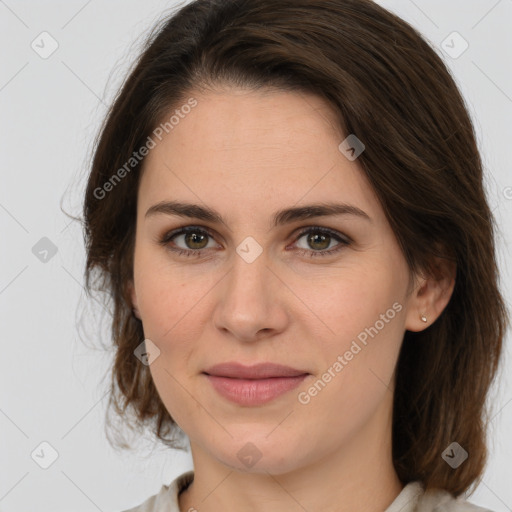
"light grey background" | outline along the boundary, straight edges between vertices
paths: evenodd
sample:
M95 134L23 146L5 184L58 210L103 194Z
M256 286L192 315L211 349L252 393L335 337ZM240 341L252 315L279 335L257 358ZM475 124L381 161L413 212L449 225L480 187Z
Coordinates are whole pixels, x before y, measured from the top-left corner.
M0 405L0 510L4 512L39 511L118 511L138 504L192 465L189 454L153 446L146 438L138 441L134 452L116 453L106 441L104 430L104 415L111 353L91 349L81 341L77 324L84 321L92 344L100 331L108 344L108 320L99 304L84 299L83 286L84 251L80 224L70 221L60 209L79 215L93 138L120 82L137 54L141 35L175 4L171 1L158 0L0 1L0 145L1 162L0 217L1 234L0 303L2 338ZM510 303L511 279L508 248L512 237L512 176L510 171L512 104L511 50L512 0L382 0L378 3L397 13L427 37L449 65L471 109L485 163L489 200L499 223L499 250L503 290ZM490 434L490 460L482 482L469 500L498 512L512 511L511 461L512 393L511 371L506 368L492 397L494 415ZM30 47L33 40L43 52L40 34L45 30L59 43L56 52L44 59ZM43 263L31 249L45 236L58 248L56 254ZM48 442L60 455L48 469L42 469L31 456L35 449L41 462L51 452L39 443ZM455 31L470 45L464 53L454 58L464 47L464 40L450 34ZM507 366L510 362L510 334L507 345ZM51 39L45 39L44 49L50 49Z

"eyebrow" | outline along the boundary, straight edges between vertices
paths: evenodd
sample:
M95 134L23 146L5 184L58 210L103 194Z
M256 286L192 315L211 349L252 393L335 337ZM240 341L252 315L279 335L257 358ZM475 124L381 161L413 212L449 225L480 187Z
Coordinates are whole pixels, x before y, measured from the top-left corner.
M340 215L349 215L356 216L371 222L372 221L368 214L359 208L355 206L343 203L321 203L287 208L276 212L273 216L273 227L313 218ZM150 207L146 212L145 218L158 214L163 214L195 219L217 223L227 224L221 215L213 209L195 204L173 201L162 201Z

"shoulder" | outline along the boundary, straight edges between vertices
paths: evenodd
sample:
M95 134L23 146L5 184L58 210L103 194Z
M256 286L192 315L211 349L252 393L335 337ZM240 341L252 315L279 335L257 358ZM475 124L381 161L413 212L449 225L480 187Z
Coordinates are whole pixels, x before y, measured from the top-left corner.
M160 492L148 498L142 503L132 508L121 511L124 512L159 512L164 511L175 512L174 509L169 509L169 503L168 505L169 497L169 490L168 486L162 486Z
M465 500L461 497L455 498L452 494L445 490L439 489L430 489L420 495L414 512L494 512L489 509L480 507Z
M480 507L462 499L461 497L456 498L446 490L437 488L425 490L423 484L419 481L412 481L407 484L385 512L493 512L489 509Z
M180 512L178 498L180 491L186 487L193 479L194 471L188 471L177 476L169 485L163 485L160 490L160 492L148 498L140 504L130 509L124 510L121 512Z

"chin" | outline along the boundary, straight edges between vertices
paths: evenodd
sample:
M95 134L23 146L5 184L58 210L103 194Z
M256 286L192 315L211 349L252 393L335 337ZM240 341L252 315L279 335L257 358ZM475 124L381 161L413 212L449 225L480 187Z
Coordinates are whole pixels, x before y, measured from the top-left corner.
M275 432L269 436L272 429L264 428L257 434L253 431L244 435L234 435L234 439L230 439L224 450L219 451L218 444L214 454L219 461L235 471L247 473L273 474L277 475L287 473L294 470L299 463L296 457L299 455L298 448L292 443L290 438L286 439L277 435L272 439Z

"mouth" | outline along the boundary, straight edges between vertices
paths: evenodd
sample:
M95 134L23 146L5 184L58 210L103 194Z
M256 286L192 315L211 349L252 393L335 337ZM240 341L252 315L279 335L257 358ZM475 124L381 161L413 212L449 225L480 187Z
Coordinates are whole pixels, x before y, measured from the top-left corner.
M263 363L252 366L244 366L237 363L223 363L212 367L203 373L217 393L234 403L244 406L256 406L265 404L290 391L296 387L310 374L306 371L272 363Z

